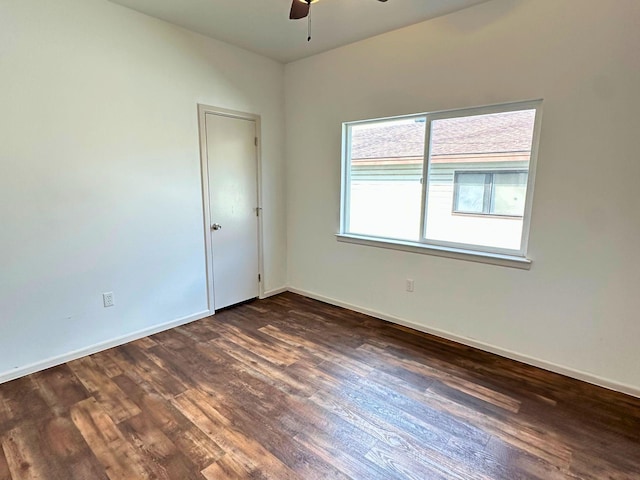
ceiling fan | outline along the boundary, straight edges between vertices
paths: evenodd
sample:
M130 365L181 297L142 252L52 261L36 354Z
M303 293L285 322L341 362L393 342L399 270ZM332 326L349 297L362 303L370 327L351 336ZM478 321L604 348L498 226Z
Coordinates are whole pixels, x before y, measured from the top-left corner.
M289 18L293 20L301 19L309 16L309 35L307 40L310 41L311 40L310 31L310 12L311 4L316 2L319 0L292 0L292 3ZM381 2L385 2L388 0L377 0Z
M292 4L289 18L294 20L304 18L308 16L310 11L310 7L312 3L315 3L319 0L292 0ZM377 0L381 2L385 2L388 0Z

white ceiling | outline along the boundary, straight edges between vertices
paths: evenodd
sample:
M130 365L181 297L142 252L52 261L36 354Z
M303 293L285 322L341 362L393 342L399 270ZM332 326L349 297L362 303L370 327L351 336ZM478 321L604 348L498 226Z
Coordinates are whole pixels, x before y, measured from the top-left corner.
M119 4L197 32L247 49L282 62L289 62L343 45L442 15L486 1L482 0L389 0L385 4L375 0L320 0L311 7L312 41L307 43L307 19L293 21L288 19L291 0L109 0Z

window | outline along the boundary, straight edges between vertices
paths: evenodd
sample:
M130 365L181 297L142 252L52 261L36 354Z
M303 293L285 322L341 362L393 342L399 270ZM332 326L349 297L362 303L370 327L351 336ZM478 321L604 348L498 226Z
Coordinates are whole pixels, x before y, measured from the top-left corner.
M525 202L528 171L512 171L474 172L454 171L454 192L453 213L476 214L523 217Z
M539 124L540 101L413 115L388 119L371 120L344 124L344 145L340 237L398 245L464 252L524 258L526 253L535 167L535 155Z

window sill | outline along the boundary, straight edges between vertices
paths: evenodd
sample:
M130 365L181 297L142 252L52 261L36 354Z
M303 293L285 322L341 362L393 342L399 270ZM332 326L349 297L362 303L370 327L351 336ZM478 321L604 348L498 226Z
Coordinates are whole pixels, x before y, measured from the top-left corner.
M337 241L342 242L384 248L415 253L431 255L501 266L523 269L527 270L531 268L532 261L524 257L502 254L484 252L431 245L414 242L398 240L386 239L349 234L336 234Z

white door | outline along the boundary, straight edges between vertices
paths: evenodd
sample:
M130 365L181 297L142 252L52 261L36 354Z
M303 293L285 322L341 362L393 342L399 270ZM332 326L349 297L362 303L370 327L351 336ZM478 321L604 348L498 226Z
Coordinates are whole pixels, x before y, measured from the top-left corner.
M256 125L253 120L207 113L205 119L209 193L210 229L212 253L214 308L216 310L259 296L258 215Z

